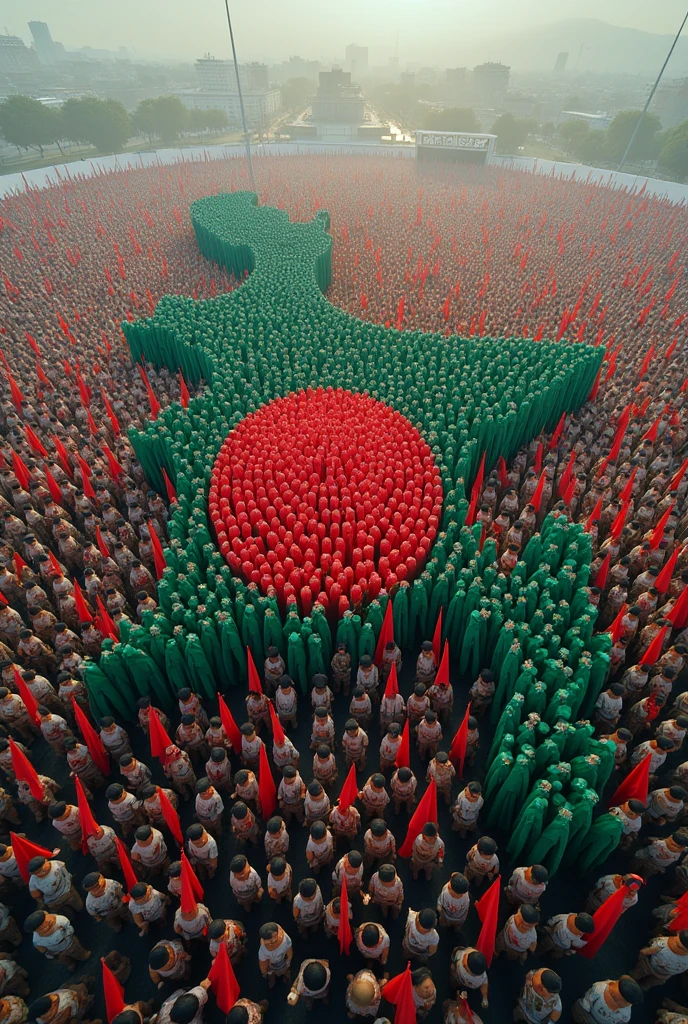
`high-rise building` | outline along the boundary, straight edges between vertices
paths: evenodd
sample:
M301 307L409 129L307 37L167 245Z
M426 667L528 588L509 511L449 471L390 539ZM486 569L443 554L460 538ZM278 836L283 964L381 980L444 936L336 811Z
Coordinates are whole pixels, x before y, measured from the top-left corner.
M195 66L199 87L195 90L183 90L176 94L189 109L221 109L226 113L231 126L241 126L241 111L235 70L233 61L217 59L208 54L197 60ZM270 87L268 68L263 63L239 64L239 76L247 123L251 128L267 129L281 107L281 93L279 89Z
M372 112L367 109L360 85L352 82L350 72L334 67L331 71L320 72L318 88L309 112L287 127L293 138L313 138L325 140L351 141L361 139L369 139L379 141L382 136L389 134L389 125L381 123Z
M28 25L34 42L35 50L41 63L45 65L51 65L55 63L57 58L55 51L55 44L52 38L49 27L46 22L38 21L29 21Z
M369 64L368 47L359 46L354 44L351 44L346 47L345 54L345 68L355 80L360 80L360 78L367 76Z
M563 74L566 68L567 63L569 55L570 54L564 51L558 53L555 63L554 68L554 74Z
M236 92L237 88L235 68L233 61L216 58L207 53L203 58L199 58L195 64L195 68L200 90L211 92ZM256 63L239 65L239 74L242 90L269 90L269 78L267 65Z
M499 62L488 62L473 68L472 77L473 102L477 107L494 108L501 106L508 87L511 68Z
M25 45L21 38L11 35L0 35L0 74L9 78L14 84L27 78L38 69L39 63L36 53Z

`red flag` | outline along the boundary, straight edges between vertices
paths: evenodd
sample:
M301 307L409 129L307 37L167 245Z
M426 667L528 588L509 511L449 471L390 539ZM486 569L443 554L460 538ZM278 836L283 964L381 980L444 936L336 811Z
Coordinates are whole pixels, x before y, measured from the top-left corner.
M563 431L566 417L565 411L561 416L548 444L548 450L553 450L557 445Z
M167 495L169 503L175 502L177 499L176 491L165 469L163 468L161 469L165 485Z
M406 718L401 736L401 741L398 748L395 760L395 764L397 768L405 767L410 768L410 731L408 718Z
M645 652L639 661L640 666L650 665L651 667L660 658L664 641L670 626L663 626L653 639Z
M585 937L585 945L577 950L580 955L588 959L593 958L599 951L603 944L610 934L623 912L623 902L627 894L627 887L623 885L617 889L604 901L593 915L593 920L595 927L595 931Z
M533 468L538 475L541 472L543 455L543 446L542 441L538 445L535 456Z
M115 482L119 482L120 477L124 474L124 468L119 462L107 444L102 443L101 450L106 457L108 464L110 476Z
M29 715L38 726L40 722L40 717L38 713L38 706L34 697L15 664L12 665L13 669L15 685L19 695L26 708Z
M602 590L605 588L611 561L611 553L608 551L597 573L594 581L594 585Z
M353 936L352 933L349 918L349 901L348 897L346 873L342 870L341 881L340 904L340 913L338 927L338 935L340 955L349 955Z
M188 914L193 912L197 905L198 900L203 898L203 890L197 877L185 853L182 850L181 857L181 892L180 905L182 913Z
M275 710L273 701L269 699L268 704L270 717L271 729L274 743L278 746L283 746L285 742L286 738L283 727Z
M218 952L210 968L208 975L218 1008L224 1015L228 1014L239 998L240 988L230 961L225 942L223 940L218 948Z
M219 693L217 694L220 716L223 729L232 746L234 753L240 754L242 748L241 733L223 697Z
M486 451L484 451L482 455L477 474L472 487L471 496L473 498L479 499L481 495L483 486L486 455Z
M25 755L17 745L11 736L9 742L12 764L14 773L17 779L23 781L27 784L32 795L37 801L42 802L45 796L43 786L34 767Z
M101 396L115 436L119 436L121 432L120 424L111 406L105 391L101 387Z
M683 549L676 547L656 578L654 584L655 588L662 594L666 593L671 583L672 578L676 563L680 554Z
M682 931L688 927L688 893L684 893L675 903L675 908L678 912L666 926L670 932L675 932Z
M44 847L34 843L22 836L10 831L10 835L11 845L20 874L24 882L27 884L30 876L28 869L28 865L32 858L36 856L42 856L50 859L53 855L53 851L49 850Z
M373 659L375 665L379 667L381 665L384 651L387 643L394 640L394 636L392 606L392 600L388 599L386 607L382 626L377 641Z
M599 369L589 395L588 394L587 402L594 402L597 397L600 385L603 366L601 364Z
M560 478L558 486L558 493L560 497L563 497L567 490L572 477L574 464L576 459L576 453L575 449L572 449L565 469Z
M277 806L277 791L268 760L265 745L263 742L260 747L259 756L259 798L262 817L266 821L272 816Z
M262 687L252 654L250 649L247 645L248 679L248 686L249 692L253 692L259 694L263 693Z
M180 392L180 403L184 409L188 408L190 398L188 389L181 370L179 370Z
M159 719L157 709L151 706L149 717L149 736L151 751L151 755L164 763L166 748L173 744Z
M102 557L106 559L110 557L110 553L108 548L105 542L102 537L99 525L96 525L95 532L96 536L96 540L98 548Z
M432 642L434 655L436 664L439 664L441 649L441 641L443 621L443 610L441 605L435 627Z
M48 555L54 575L58 577L64 576L64 571L62 566L55 556L52 551L48 551Z
M483 954L489 968L493 958L495 945L499 907L501 876L497 876L493 883L481 898L474 905L482 924L481 930L474 947Z
M663 532L674 508L675 502L673 502L665 511L655 527L650 537L649 541L651 546L651 550L655 550L662 539Z
M416 1024L417 1019L413 991L410 962L408 962L404 972L388 981L383 990L383 998L389 1003L396 1006L394 1017L395 1024Z
M150 519L147 522L151 543L153 550L154 566L157 579L159 580L162 576L167 564L164 555L162 545L157 533L154 528Z
M628 605L624 603L617 614L615 618L605 632L611 633L612 643L616 643L620 637L622 632L622 621L628 609Z
M641 438L641 441L648 440L654 443L656 440L659 427L662 419L663 413L660 413L650 427Z
M617 807L632 799L640 800L643 804L647 804L649 784L650 766L652 754L648 753L632 770L616 789L608 803L608 807Z
M183 847L183 835L178 814L165 792L160 786L156 786L158 796L161 810L165 823L180 848Z
M623 503L630 502L633 492L634 485L638 467L636 465L632 471L627 482L622 490L619 494L619 498Z
M357 797L358 793L358 787L356 777L356 765L352 763L339 795L338 806L340 811L344 812L353 804Z
M27 422L25 429L28 443L34 452L45 459L49 458L48 453L35 433Z
M12 449L12 465L15 475L21 486L24 490L28 490L30 485L31 477L27 467L17 452Z
M530 503L538 514L539 513L546 476L546 470L543 470L538 481L538 483L534 493L530 501Z
M399 690L396 666L396 662L393 662L391 668L386 684L384 694L385 697L393 697L399 694Z
M504 490L507 486L509 481L506 463L503 456L500 456L497 465L497 470L499 475L500 485Z
M48 488L50 492L52 500L62 507L64 499L61 491L51 471L47 465L44 465L44 474Z
M669 484L668 491L673 492L677 490L685 473L688 468L688 458L686 458L679 469L672 479Z
M437 812L437 803L436 784L433 777L410 820L405 840L398 852L401 857L410 857L412 852L415 840L422 831L424 825L430 822L437 823L438 819Z
M610 529L610 536L617 540L621 537L630 505L630 502L624 502L613 522Z
M448 641L445 639L442 655L435 679L435 684L438 685L448 686L450 682L449 671L449 650Z
M93 618L89 610L78 582L75 578L73 582L74 588L74 592L75 604L78 616L79 623L91 623Z
M125 882L125 887L128 893L138 882L138 879L131 861L128 849L119 837L115 837L120 867L124 876Z
M77 795L77 803L82 834L82 852L85 856L88 852L87 837L96 835L100 826L96 822L92 812L82 784L79 777L75 776L74 782Z
M100 625L99 627L104 634L113 639L118 640L119 636L119 630L112 619L99 593L96 597L96 603L100 620Z
M8 370L7 372L7 378L10 385L11 397L13 403L18 414L23 417L22 402L24 401L24 397L13 376Z
M684 587L684 589L669 612L667 612L664 616L672 625L675 629L683 629L688 623L688 587Z
M600 516L602 512L602 498L600 498L586 521L584 532L589 533L595 521L599 521Z
M448 754L449 758L454 764L458 764L457 772L459 779L463 777L464 762L467 748L468 724L471 707L471 703L469 700L464 716L453 740Z
M110 774L110 759L99 735L80 706L72 695L71 702L76 721L90 755L101 774L106 776Z
M108 1024L125 1008L124 992L123 987L107 965L104 958L101 956L103 990L104 994L106 1017Z

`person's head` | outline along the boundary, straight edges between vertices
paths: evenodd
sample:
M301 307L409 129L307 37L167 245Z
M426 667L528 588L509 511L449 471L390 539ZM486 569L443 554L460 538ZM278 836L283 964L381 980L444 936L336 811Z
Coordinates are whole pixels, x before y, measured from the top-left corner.
M479 839L477 844L478 852L484 856L491 856L496 853L497 847L497 843L490 837L484 836Z
M426 691L426 686L420 682L415 684L414 688L414 692L415 696L421 698L425 695Z
M293 765L286 765L282 770L282 775L284 780L290 781L294 780L297 776L297 772Z
M50 862L44 855L39 855L30 859L27 866L30 875L41 877L49 872L50 868Z
M463 895L469 891L469 882L465 875L459 872L454 872L451 876L449 882L449 886L452 892L456 895Z
M486 972L487 968L487 963L484 955L479 950L473 950L468 955L466 961L466 966L472 975L479 976Z
M267 820L266 828L268 833L272 835L276 835L280 833L284 823L282 818L279 816L274 816Z
M248 815L248 806L242 801L237 801L234 805L231 812L231 817L237 820L244 820Z
M49 817L53 820L60 820L65 814L67 809L67 805L65 801L57 801L49 805L48 812Z
M423 931L430 931L436 927L437 920L435 911L430 908L424 908L420 910L416 919L417 926Z
M582 934L593 934L595 926L592 916L586 913L580 913L575 915L573 924L577 931Z
M316 752L318 759L323 760L328 760L330 756L331 752L329 747L324 744L320 744L317 748Z
M361 1009L367 1008L374 1002L376 991L374 983L366 978L360 978L356 976L351 984L349 991L349 997L355 1006Z
M553 971L549 969L544 969L539 978L540 983L546 992L553 995L558 993L561 991L562 985L561 978Z
M636 981L628 975L622 975L616 983L616 989L620 998L618 1003L623 1006L632 1006L642 1004L644 998L642 990Z
M281 940L281 927L275 922L267 922L260 927L258 935L261 942L269 948L277 946Z
M225 1024L248 1024L249 1020L249 1016L247 1008L245 1006L235 1005L226 1016L225 1020Z
M88 892L99 889L100 886L103 880L103 876L99 872L95 871L87 874L82 881L82 886L84 891Z
M393 865L389 864L382 864L378 871L378 876L381 882L388 884L393 883L396 878L396 871Z
M368 949L372 949L376 947L380 940L380 931L378 925L373 923L369 923L363 926L361 934L361 939L362 945Z
M41 911L35 911L26 918L24 925L24 931L28 934L38 931L47 924L48 915L45 911L39 910Z
M537 909L533 905L525 903L520 906L519 913L524 923L532 927L538 924L540 919L540 915Z
M371 777L371 782L374 787L379 789L384 788L385 784L385 780L384 776L380 773L374 773Z
M242 854L237 854L232 859L230 863L230 872L236 875L240 875L248 868L248 862L246 857Z
M643 814L647 810L646 806L640 800L633 798L628 801L628 808L635 816Z
M547 869L543 865L538 864L531 866L531 876L532 880L539 884L547 883L549 876Z
M682 947L688 951L688 930L683 930L678 933L678 938L680 942Z
M274 878L281 878L285 873L287 869L287 863L284 857L280 856L274 856L270 862L270 872Z
M426 641L422 642L421 648L422 652L427 655L433 651L433 645L431 641Z
M299 892L302 897L306 899L310 899L314 897L318 889L318 886L316 880L312 878L304 878L299 884Z
M136 829L135 838L137 842L147 844L151 840L153 835L151 827L148 825L143 825Z
M213 747L211 751L210 757L211 761L215 764L220 764L227 760L225 749L221 747Z
M170 1011L170 1021L174 1024L191 1024L199 1010L199 1001L197 996L187 992L177 998Z
M345 730L348 734L355 735L358 731L358 725L355 719L352 718L347 720L345 724Z
M124 793L124 789L122 785L118 783L113 783L106 789L106 796L109 802L117 802L122 799Z
M187 828L186 833L187 838L192 842L197 842L203 838L204 834L204 827L199 823L193 823Z
M482 788L480 783L476 781L473 781L468 784L467 788L472 797L477 797L482 794Z
M125 1008L114 1016L112 1019L111 1024L141 1024L141 1018L137 1010L129 1008Z
M312 840L319 842L325 839L327 832L325 824L320 821L315 821L310 828L310 836Z
M51 1017L57 1004L57 995L53 992L40 997L30 1004L28 1016L33 1021L40 1019L44 1021L47 1017Z
M387 832L387 826L384 820L378 818L372 820L370 824L370 829L373 836L377 838L383 837Z
M433 842L437 838L438 832L436 824L432 822L427 822L422 829L422 837L429 842Z
M311 992L318 992L325 987L327 980L327 973L325 967L320 963L316 961L309 964L304 968L302 977L305 985Z
M169 949L165 944L157 944L151 951L149 955L149 966L152 970L157 971L165 968L170 958Z
M410 768L406 767L401 767L403 768L398 769L397 776L399 782L403 783L407 783L412 780L413 774Z
M138 882L131 888L130 893L131 898L137 901L143 900L147 897L149 888L147 884L143 882Z

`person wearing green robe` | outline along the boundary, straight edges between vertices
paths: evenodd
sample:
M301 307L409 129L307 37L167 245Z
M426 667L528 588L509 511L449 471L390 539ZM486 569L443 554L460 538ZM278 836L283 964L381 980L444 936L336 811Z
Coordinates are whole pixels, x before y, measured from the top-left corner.
M586 788L583 780L573 779L571 785L579 781L583 786L583 790L574 800L570 794L569 801L572 812L572 818L567 848L563 862L568 865L575 864L586 836L587 836L592 825L594 808L600 799L593 789Z
M595 788L600 796L601 796L615 768L615 745L613 741L609 740L605 740L591 739L589 743L589 751L598 756L600 760L597 773L597 784Z
M600 765L600 758L595 754L589 754L575 758L570 762L572 778L576 778L583 779L588 787L594 790L597 789L598 770Z
M492 724L496 724L509 698L507 695L513 693L513 688L519 673L522 660L521 644L518 640L514 640L506 654L498 674L495 673L496 687L491 709L490 720Z
M488 805L494 793L498 791L506 780L514 764L514 756L507 750L501 750L493 761L487 774L483 788L484 799ZM513 736L511 740L513 744Z
M125 645L122 651L122 656L126 663L128 672L133 680L136 688L136 698L146 696L154 696L161 706L167 704L169 708L169 692L166 680L162 676L153 659L148 655L130 645Z
M512 830L507 849L510 858L517 862L526 846L537 841L545 827L545 821L549 803L541 795L525 804L518 816Z
M525 755L519 754L506 780L491 800L485 822L490 826L498 825L505 830L509 829L521 806L530 786L530 761Z
M526 702L522 694L516 694L509 702L504 709L496 728L492 746L487 760L489 765L493 759L501 743L501 739L505 734L509 733L515 736L518 731L523 704Z
M136 707L135 700L129 700L124 697L96 662L86 657L81 666L91 708L93 715L96 720L102 717L112 716L128 721L134 719L136 715Z
M619 818L609 813L605 813L599 816L593 823L579 848L576 862L578 874L582 875L592 871L606 860L618 846L623 832L623 824Z
M187 674L192 682L191 688L196 692L200 693L203 697L210 700L214 699L217 691L218 684L215 680L213 673L198 636L193 633L187 637L186 646L184 652Z
M567 845L572 817L571 806L567 804L559 808L554 818L545 828L535 843L531 846L526 859L529 865L536 863L544 865L548 870L551 878L556 874L561 864Z

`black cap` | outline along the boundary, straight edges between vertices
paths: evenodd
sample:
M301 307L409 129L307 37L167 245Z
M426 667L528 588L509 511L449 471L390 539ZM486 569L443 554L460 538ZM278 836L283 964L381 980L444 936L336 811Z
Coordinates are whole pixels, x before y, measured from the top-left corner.
M549 969L543 970L540 981L546 990L552 994L555 994L561 991L562 984L561 979L555 972Z

